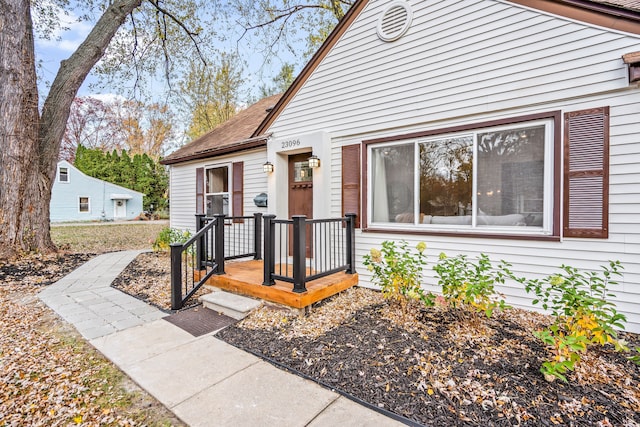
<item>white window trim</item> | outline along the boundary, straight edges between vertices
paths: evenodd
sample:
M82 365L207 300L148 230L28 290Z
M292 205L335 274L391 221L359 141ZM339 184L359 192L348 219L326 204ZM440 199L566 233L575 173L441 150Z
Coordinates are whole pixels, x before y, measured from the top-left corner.
M88 196L78 196L78 213L85 214L89 214L91 211L91 198ZM82 198L86 198L87 200L87 211L82 211L81 208L81 200Z
M217 163L204 166L204 200L205 214L207 207L207 196L222 195L226 194L228 198L228 214L231 215L233 211L233 203L232 190L233 186L232 177L233 179L232 162L225 162L223 163ZM227 167L227 180L228 190L227 192L209 193L207 191L208 189L207 184L208 174L208 170L213 169L220 168L223 167Z
M477 129L438 134L429 136L367 145L367 180L368 184L367 209L368 227L381 230L457 232L467 234L495 234L514 235L553 236L554 166L554 120L550 118L518 122L497 126L478 127ZM423 224L416 220L420 215L419 189L420 173L414 173L414 213L414 223L373 222L373 198L371 192L373 188L372 165L372 152L375 148L414 144L414 171L418 172L419 162L419 143L467 135L473 135L473 169L472 192L472 206L477 206L477 134L489 131L495 131L530 127L545 124L544 160L543 203L543 223L541 227L491 226L476 227L477 215L474 208L471 225Z
M67 184L70 182L70 168L68 167L59 167L58 170L58 182L62 183ZM67 180L65 181L61 180L61 173L62 169L66 169L67 173L66 172Z

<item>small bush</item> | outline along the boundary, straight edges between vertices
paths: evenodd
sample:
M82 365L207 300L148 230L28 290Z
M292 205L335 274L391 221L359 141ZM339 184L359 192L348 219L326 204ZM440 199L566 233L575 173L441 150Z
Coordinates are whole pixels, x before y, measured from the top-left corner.
M527 292L533 291L537 297L532 304L541 304L545 310L550 310L554 320L548 328L533 334L553 349L553 358L543 363L541 371L547 379L559 378L566 381L565 372L572 371L580 360L580 354L586 351L590 344L603 345L610 343L614 345L617 351L628 351L623 340L617 340L616 328L623 329L623 323L627 320L624 315L616 311L615 304L606 299L615 295L608 291L608 286L617 283L611 279L613 275L621 276L619 270L623 268L619 261L610 261L609 266L602 266L602 276L596 272L581 272L572 266L561 265L563 272L540 279L516 279L524 284Z
M475 313L482 312L489 318L495 309L503 310L508 307L503 298L498 298L494 287L494 283L504 283L505 278L510 277L509 265L502 260L497 268L493 267L487 255L481 254L477 264L469 260L466 255L459 255L455 257L447 257L444 253L440 253L440 262L433 268L439 277L438 284L442 286L442 295L447 302L454 307L469 308Z
M165 227L160 232L155 240L152 245L153 250L157 252L162 251L167 251L170 249L170 245L174 243L183 243L187 241L191 237L191 233L187 230L183 231L173 228Z
M421 287L421 283L423 268L426 264L425 243L421 242L416 246L417 252L413 253L409 250L407 241L402 241L397 244L393 241L383 241L381 250L371 249L370 254L364 256L364 264L373 274L373 282L380 286L384 297L398 302L401 306L405 315L408 300L421 300L428 304L433 304L433 298L431 294L425 295Z

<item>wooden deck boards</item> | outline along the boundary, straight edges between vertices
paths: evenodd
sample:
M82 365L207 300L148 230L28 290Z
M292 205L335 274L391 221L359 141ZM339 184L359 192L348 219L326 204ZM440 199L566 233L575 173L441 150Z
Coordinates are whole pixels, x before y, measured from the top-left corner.
M207 282L207 284L224 290L265 300L278 303L300 309L327 298L353 286L358 283L358 275L341 272L306 283L307 292L301 293L294 293L292 283L277 280L274 286L263 286L263 261L259 260L246 261L230 262L225 264L225 274L211 277ZM280 266L276 266L277 273Z

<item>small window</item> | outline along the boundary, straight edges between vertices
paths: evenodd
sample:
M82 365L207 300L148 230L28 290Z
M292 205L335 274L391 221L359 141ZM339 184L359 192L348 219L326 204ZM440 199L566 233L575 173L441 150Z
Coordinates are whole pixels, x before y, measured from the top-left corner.
M59 182L69 182L69 172L67 167L60 167L59 170Z
M89 197L79 197L79 212L89 212L90 210Z
M210 217L216 214L220 214L229 215L229 167L226 166L207 168L205 178L206 176L205 187L206 215Z

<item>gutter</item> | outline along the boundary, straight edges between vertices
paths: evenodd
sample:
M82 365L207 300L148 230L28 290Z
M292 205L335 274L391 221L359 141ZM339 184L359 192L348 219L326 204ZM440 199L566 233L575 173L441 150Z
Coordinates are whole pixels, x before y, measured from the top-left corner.
M160 161L161 164L166 165L171 165L188 161L209 158L225 154L229 154L257 148L266 147L268 139L271 135L263 135L255 138L250 138L234 144L221 147L212 148L204 150L198 151L192 154L180 157L170 158L166 158Z

